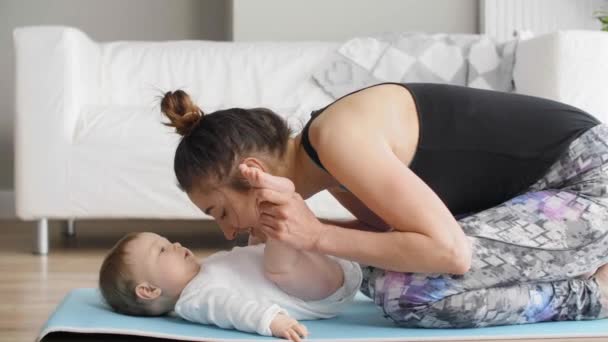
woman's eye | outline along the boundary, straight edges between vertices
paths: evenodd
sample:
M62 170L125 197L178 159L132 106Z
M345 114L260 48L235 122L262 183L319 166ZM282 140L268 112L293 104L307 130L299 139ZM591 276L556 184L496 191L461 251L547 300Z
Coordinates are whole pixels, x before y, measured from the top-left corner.
M221 219L224 219L226 216L226 211L224 210L222 214Z

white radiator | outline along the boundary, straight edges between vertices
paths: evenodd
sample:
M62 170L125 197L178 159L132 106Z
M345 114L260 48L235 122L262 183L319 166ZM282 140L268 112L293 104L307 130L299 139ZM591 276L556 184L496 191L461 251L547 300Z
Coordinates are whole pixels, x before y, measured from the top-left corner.
M602 9L608 9L608 1L604 0L481 0L479 8L480 14L480 32L496 38L500 41L511 39L517 30L528 30L536 35L558 30L573 29L581 29L600 30L601 24L593 16L594 11Z

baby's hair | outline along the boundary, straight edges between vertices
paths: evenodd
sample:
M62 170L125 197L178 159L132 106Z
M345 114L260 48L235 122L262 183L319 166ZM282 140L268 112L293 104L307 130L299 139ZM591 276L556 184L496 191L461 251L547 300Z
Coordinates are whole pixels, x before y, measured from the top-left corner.
M158 316L147 305L138 299L135 290L137 285L133 277L132 269L133 265L129 265L126 261L129 243L136 239L140 233L130 233L119 240L105 258L100 269L99 276L99 287L104 300L117 312L128 315L139 316Z

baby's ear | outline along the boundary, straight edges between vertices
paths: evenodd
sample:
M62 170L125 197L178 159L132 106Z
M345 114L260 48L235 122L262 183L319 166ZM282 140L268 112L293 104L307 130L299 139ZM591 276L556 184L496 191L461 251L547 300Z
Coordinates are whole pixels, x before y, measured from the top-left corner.
M145 282L137 285L135 289L136 294L139 299L148 300L153 300L159 298L162 293L162 292L161 288L155 286Z

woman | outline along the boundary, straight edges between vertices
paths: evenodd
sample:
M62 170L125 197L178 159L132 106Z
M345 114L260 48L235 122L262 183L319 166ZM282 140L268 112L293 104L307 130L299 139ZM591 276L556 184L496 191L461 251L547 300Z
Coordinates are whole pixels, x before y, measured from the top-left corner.
M267 109L228 109L204 115L183 91L165 94L160 107L183 137L176 151L174 167L179 184L198 208L214 217L229 240L252 227L295 248L337 256L364 264L364 281L361 289L397 323L409 327L472 327L557 320L602 319L608 311L606 269L600 267L608 262L608 198L606 189L608 166L608 129L584 111L559 103L539 98L446 85L385 83L353 92L314 113L300 135L293 138L282 119ZM322 190L327 190L358 219L351 222L319 221L307 207L303 200ZM285 178L294 183L295 193L276 192L268 184ZM260 170L252 188L238 168Z

